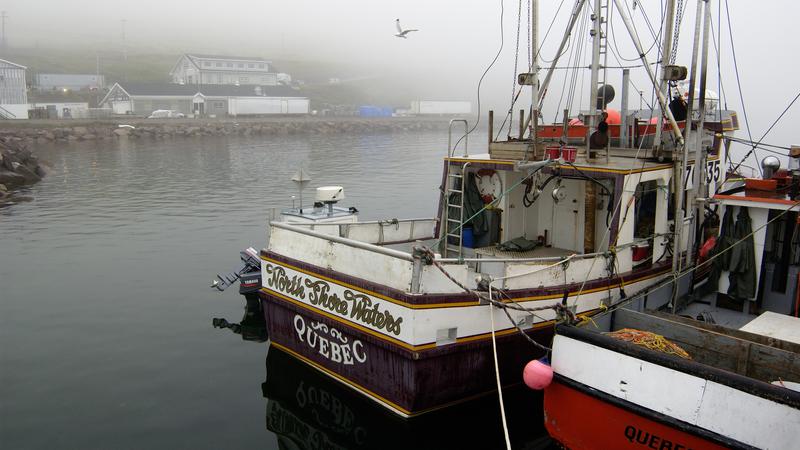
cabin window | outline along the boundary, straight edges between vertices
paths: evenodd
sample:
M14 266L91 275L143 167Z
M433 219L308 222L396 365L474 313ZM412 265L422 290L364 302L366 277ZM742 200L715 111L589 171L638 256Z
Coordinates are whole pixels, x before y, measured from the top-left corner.
M658 185L654 179L653 181L644 182L637 185L635 194L634 238L639 239L647 239L652 238L655 228L655 218L656 212Z

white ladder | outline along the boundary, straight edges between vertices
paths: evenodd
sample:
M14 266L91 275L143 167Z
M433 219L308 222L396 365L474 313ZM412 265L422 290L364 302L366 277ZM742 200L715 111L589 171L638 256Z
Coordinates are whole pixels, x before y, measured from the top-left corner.
M444 189L443 188L444 202L443 224L444 238L442 241L442 253L445 258L454 256L459 258L463 258L463 235L464 213L464 204L466 180L466 170L471 162L466 162L461 167L460 173L454 172L453 165L448 163ZM449 238L456 238L458 245L451 243ZM455 197L457 193L457 202L451 202L451 198ZM457 210L457 214L452 214L451 216L451 209ZM457 218L452 217L457 215Z

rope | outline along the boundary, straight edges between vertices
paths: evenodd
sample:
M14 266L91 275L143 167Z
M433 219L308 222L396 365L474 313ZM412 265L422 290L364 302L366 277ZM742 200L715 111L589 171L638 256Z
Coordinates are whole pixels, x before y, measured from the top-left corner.
M555 311L557 317L562 317L567 321L571 323L575 322L576 318L574 313L565 306L560 303L536 307L527 307L515 302L513 304L509 304L496 300L492 296L492 283L501 279L490 281L488 295L487 293L471 289L452 276L436 259L435 255L430 248L423 246L414 246L415 253L420 255L426 264L432 265L442 272L445 277L466 292L472 294L480 300L484 301L495 307L502 309L506 314L511 323L527 340L540 349L550 353L551 349L537 342L528 336L516 323L508 312L509 309L533 314L533 313L546 310L551 310Z
M489 312L491 323L491 331L492 341L493 359L494 363L500 408L505 441L507 450L511 450L511 446L507 422L504 405L501 380L500 377L497 353L496 341L495 326L493 310L489 307Z
M602 333L610 337L627 342L653 350L687 359L691 359L688 353L682 348L661 335L651 332L628 328L625 328L617 331Z
M761 142L767 135L777 124L793 105L800 97L800 92L799 92L778 117L767 130L757 142L753 145L751 149L742 159L732 170L735 171L744 161L751 154L752 154L761 143Z

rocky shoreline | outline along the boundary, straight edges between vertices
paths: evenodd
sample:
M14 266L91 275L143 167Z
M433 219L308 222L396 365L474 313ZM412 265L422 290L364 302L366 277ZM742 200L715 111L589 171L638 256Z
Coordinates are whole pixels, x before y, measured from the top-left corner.
M348 133L389 132L412 132L447 129L449 119L439 118L422 119L418 118L394 118L376 119L354 118L333 118L329 119L305 117L303 118L286 118L235 120L169 119L156 121L147 119L81 122L76 121L30 122L18 125L10 123L0 129L0 139L30 146L39 144L105 140L150 138L163 139L179 137L274 135Z
M27 149L25 144L6 138L0 137L0 203L5 203L11 201L25 199L20 197L15 198L13 194L18 188L33 184L41 180L44 176L46 172L45 167L32 152Z

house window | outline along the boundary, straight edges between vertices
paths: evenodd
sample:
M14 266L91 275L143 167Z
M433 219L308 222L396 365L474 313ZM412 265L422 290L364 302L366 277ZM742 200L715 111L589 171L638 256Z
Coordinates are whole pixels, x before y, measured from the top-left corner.
M222 74L218 74L217 77L217 82L220 84L224 83L223 82L223 76Z
M244 64L242 63L238 63L237 66L239 68L244 68Z
M222 63L221 62L217 62L216 65L216 67L222 67Z
M239 82L242 83L248 82L248 77L239 77Z
M216 101L212 103L212 107L216 109L224 109L225 105L224 102L220 101Z
M255 67L256 66L252 63L249 63L248 66L248 68L252 68L251 69Z
M211 63L207 61L204 61L203 64L204 67L210 67L211 65Z
M231 68L233 67L233 64L229 62L227 64L226 62L226 67Z
M265 68L265 64L261 63L258 66L259 69L263 69Z

